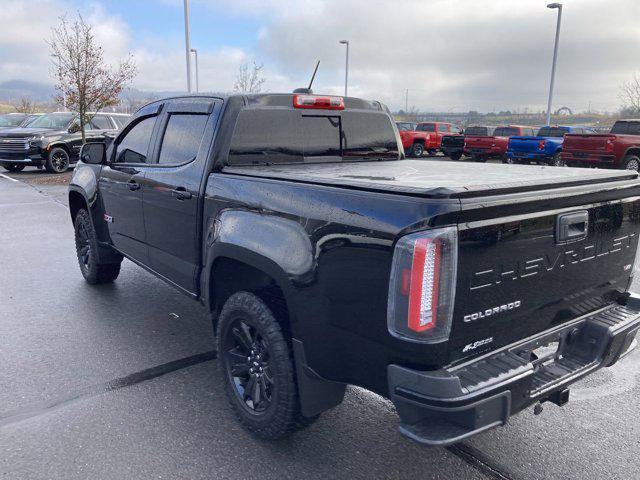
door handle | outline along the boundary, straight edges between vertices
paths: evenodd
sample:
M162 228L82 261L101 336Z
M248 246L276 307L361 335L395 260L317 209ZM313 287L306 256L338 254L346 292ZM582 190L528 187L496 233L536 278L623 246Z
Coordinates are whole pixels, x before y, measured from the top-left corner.
M139 190L141 188L140 184L139 184L133 180L130 180L128 184L129 189L133 191Z
M178 188L171 190L171 192L172 196L176 198L178 200L184 200L191 199L192 197L192 193L188 191L183 187L178 187Z

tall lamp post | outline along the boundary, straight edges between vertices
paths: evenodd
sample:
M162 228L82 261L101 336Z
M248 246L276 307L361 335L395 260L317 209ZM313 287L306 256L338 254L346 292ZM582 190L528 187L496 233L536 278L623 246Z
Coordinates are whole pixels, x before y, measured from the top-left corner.
M344 95L347 96L348 84L348 78L349 56L349 41L347 40L340 40L339 44L343 44L346 45L346 55L345 76L345 91Z
M189 19L189 0L184 0L184 9L185 31L185 43L186 59L187 81L187 89L188 93L191 93L191 69L190 46Z
M547 5L547 8L554 9L558 10L554 49L551 76L549 93L548 100L547 115L546 124L550 126L551 120L551 116L552 100L554 84L557 56L558 51L559 37L561 22L562 8L562 4L558 3L551 3Z
M199 82L198 61L198 53L197 49L191 48L190 50L193 54L194 52L195 60L195 92L199 94Z

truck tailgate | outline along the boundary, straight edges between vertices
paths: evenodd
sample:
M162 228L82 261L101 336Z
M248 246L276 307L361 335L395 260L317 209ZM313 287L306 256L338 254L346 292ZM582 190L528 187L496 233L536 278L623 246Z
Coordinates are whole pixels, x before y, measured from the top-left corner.
M526 136L520 136L516 137L510 137L509 144L508 148L516 152L529 153L540 153L539 147L540 141L544 139L540 137Z
M612 140L616 137L608 134L566 134L564 138L563 147L563 151L594 153L600 153L605 151L607 146L607 140Z
M611 303L627 289L631 278L640 227L640 188L636 187L599 191L595 189L589 194L569 196L562 200L513 200L509 205L502 200L492 207L492 201L463 203L459 229L458 272L455 304L449 348L451 360L460 359L500 347L543 331Z

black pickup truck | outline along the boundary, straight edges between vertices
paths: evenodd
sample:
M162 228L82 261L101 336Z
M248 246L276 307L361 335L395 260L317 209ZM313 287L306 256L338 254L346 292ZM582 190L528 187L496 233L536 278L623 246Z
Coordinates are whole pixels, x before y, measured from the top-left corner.
M275 439L307 424L342 401L346 385L357 385L389 398L397 408L402 434L428 445L448 445L507 422L510 415L547 400L561 406L569 400L569 385L599 368L612 365L631 350L640 324L640 299L630 294L640 227L640 183L637 172L405 160L397 130L387 109L378 102L304 94L262 94L219 98L200 96L164 99L143 107L111 143L85 144L69 188L69 203L81 273L90 284L115 281L125 256L208 308L215 333L219 362L229 403L246 429L263 438Z

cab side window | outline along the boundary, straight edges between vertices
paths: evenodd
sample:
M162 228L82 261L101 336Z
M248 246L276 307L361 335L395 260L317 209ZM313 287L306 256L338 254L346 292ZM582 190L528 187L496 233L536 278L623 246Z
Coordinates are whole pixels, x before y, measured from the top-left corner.
M110 122L108 117L100 115L95 115L91 120L91 124L94 129L101 130L113 129L113 127Z
M208 115L202 114L171 114L164 134L159 159L159 164L169 164L180 165L191 161L195 159L201 143L208 118Z
M115 163L146 163L151 138L155 124L156 116L151 117L147 117L134 124L127 132L124 136L120 138L116 151Z

